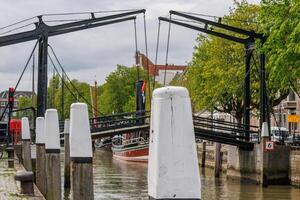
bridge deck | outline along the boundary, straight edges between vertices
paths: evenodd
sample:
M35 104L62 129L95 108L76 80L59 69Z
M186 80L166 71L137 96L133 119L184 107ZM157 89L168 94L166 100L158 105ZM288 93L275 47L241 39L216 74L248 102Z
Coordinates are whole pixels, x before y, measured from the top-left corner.
M120 128L107 130L101 131L97 131L96 129L92 131L91 135L93 139L104 137L108 137L108 136L112 137L116 135L127 133L133 132L141 130L149 130L150 126L151 125L147 124L145 125L141 125L137 126L129 127Z

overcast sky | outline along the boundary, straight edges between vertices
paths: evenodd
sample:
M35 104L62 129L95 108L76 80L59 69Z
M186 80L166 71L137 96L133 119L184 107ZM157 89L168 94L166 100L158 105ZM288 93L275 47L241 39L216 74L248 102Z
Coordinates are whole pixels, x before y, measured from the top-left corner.
M78 80L93 83L95 79L100 83L105 82L105 78L109 73L115 69L117 64L122 64L128 66L134 65L134 35L133 22L129 21L116 24L49 38L49 44L52 45L69 76ZM0 0L0 28L26 18L42 14L51 13L79 12L90 11L111 10L145 8L146 10L149 57L154 61L158 22L157 17L167 15L169 10L178 10L218 16L222 16L228 13L229 9L232 5L233 0L87 0L53 0L49 1L35 0ZM34 41L0 48L0 78L1 82L0 87L1 91L15 85L35 42ZM186 64L191 58L197 32L173 25L171 29L171 35L169 55L169 64ZM166 47L167 23L162 23L161 38L158 63L165 64ZM145 48L143 34L142 14L137 18L138 34L138 44L140 52L145 52ZM25 74L19 89L26 90L31 90L31 74L29 69ZM51 76L53 68L49 63L49 76ZM248 0L252 3L259 3L259 0ZM0 29L0 33L6 30ZM61 18L56 15L55 19Z

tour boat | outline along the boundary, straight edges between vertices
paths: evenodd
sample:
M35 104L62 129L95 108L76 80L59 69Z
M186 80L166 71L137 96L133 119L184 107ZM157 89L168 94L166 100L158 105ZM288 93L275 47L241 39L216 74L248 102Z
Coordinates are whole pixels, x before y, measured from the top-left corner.
M123 137L112 141L112 147L113 157L117 159L134 162L148 162L148 158L149 142L148 138L146 139L143 137L139 137L128 139L124 139Z

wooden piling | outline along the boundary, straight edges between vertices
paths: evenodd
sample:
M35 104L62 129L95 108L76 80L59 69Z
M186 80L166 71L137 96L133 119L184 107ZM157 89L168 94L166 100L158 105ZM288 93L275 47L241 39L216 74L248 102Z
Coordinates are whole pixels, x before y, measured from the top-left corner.
M65 121L64 130L64 146L65 150L64 165L64 187L66 188L70 188L70 151L69 134L69 128L70 122L67 118Z
M214 174L215 172L215 177L219 177L220 176L221 168L222 170L221 157L221 143L216 142L215 145L215 154L214 159L215 163L215 167Z
M42 117L38 117L36 120L36 184L39 189L44 196L46 196L47 187L46 170L46 166L45 147L45 142L46 138L45 135L44 118Z
M86 200L90 200L94 199L93 182L93 173L92 158L72 158L72 165L71 163L72 171L72 199L75 200L80 200L84 199Z
M6 150L8 157L8 168L14 168L14 148L10 146L6 148Z
M22 144L14 144L14 150L20 164L21 163L22 164L23 163L22 154Z
M36 144L36 182L37 186L43 195L46 196L47 184L46 174L46 170L45 165L46 165L45 148L45 144Z
M31 144L30 139L23 139L22 142L22 154L23 164L24 168L28 171L32 171L31 153Z
M204 140L202 143L202 152L201 167L204 168L205 167L206 157L206 143Z
M46 181L47 179L46 186L47 187L46 194L46 199L49 200L60 200L61 198L61 179L60 160L60 151L58 150L46 149Z
M24 168L28 171L32 171L31 153L31 143L30 136L29 121L27 117L23 117L22 120L22 125L21 129L22 133L22 156Z

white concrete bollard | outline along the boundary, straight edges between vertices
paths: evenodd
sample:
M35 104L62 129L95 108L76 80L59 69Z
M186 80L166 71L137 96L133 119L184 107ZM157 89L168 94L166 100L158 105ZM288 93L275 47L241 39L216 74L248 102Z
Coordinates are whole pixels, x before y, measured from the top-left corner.
M94 199L93 188L93 174L92 157L93 157L91 136L90 129L88 114L88 109L86 103L74 103L71 105L70 122L70 145L71 169L72 199L75 200L79 200L83 199L90 200Z
M46 157L46 176L47 184L46 195L46 199L61 199L61 180L60 157L60 138L59 127L58 114L56 109L47 109L45 115L45 127L46 141L45 145Z
M37 118L36 119L36 184L39 189L44 196L46 195L46 185L47 187L46 180L46 167L45 148L46 135L45 132L45 126L44 128L45 122L44 117L39 117Z
M22 140L30 140L31 136L30 138L30 134L29 121L27 117L22 117L21 121L22 121L21 125L21 129L22 133L21 136Z
M27 117L23 117L21 120L22 123L21 128L22 147L22 158L24 167L27 171L31 171L32 170L31 153L30 129L29 125L29 121Z
M148 169L148 194L150 199L201 199L201 186L198 162L195 139L191 106L189 95L187 89L182 87L172 87L170 86L154 90L152 99L151 114L150 139Z

